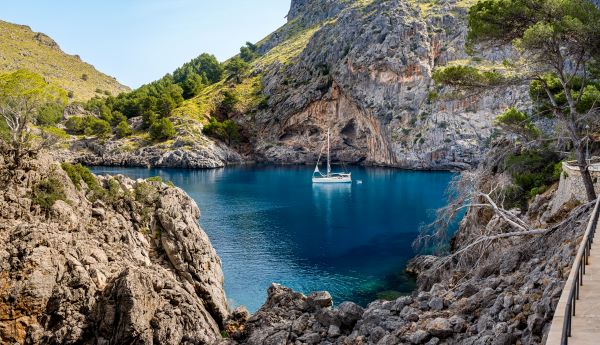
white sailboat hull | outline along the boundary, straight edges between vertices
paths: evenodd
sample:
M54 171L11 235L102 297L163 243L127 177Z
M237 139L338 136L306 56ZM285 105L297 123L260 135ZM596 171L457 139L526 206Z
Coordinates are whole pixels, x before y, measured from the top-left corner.
M341 175L321 176L313 176L312 181L314 183L350 183L352 182L351 175L349 174L339 174Z

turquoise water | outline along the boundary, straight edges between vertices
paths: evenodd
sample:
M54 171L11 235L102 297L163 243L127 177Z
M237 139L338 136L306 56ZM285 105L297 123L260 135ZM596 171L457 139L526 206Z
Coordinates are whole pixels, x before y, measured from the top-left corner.
M136 178L158 175L184 189L201 207L200 224L207 233L222 260L225 279L225 289L232 306L245 305L253 312L265 301L267 287L274 281L306 293L318 290L329 290L336 304L347 299L365 305L379 296L410 292L414 287L414 282L403 274L404 265L414 254L411 243L416 236L420 225L433 219L434 210L445 203L445 191L453 174L446 172L421 172L379 168L351 168L354 181L351 185L313 185L310 180L312 167L254 166L207 170L124 168L93 168L96 173L124 174Z

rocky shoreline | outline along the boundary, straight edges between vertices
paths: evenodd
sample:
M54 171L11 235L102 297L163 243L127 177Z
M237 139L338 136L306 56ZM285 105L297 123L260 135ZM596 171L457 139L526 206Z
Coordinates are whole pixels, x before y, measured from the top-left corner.
M416 257L409 266L409 271L418 275L418 288L413 294L390 301L373 301L365 309L351 302L335 303L327 292L316 292L307 296L275 284L269 289L266 303L251 317L244 309L229 310L224 292L220 260L206 235L198 225L199 208L182 190L157 181L133 180L123 176L94 177L98 185L81 181L75 183L62 167L47 156L14 173L17 179L0 196L0 287L0 338L2 342L26 344L55 343L67 344L84 343L110 344L124 342L174 344L191 343L232 345L241 344L512 344L536 344L543 343L591 207L588 203L566 212L569 218L555 226L544 236L512 241L508 249L486 258L477 270L459 279L453 276L452 266L443 269L432 267L435 257ZM45 210L35 203L37 187L51 177L64 187L64 197ZM551 206L552 193L536 201L536 215Z

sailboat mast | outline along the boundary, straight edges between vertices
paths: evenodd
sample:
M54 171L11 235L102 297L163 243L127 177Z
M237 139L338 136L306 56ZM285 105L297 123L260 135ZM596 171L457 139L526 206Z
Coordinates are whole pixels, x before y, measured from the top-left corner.
M327 138L327 175L330 175L331 171L330 160L330 130L328 127Z

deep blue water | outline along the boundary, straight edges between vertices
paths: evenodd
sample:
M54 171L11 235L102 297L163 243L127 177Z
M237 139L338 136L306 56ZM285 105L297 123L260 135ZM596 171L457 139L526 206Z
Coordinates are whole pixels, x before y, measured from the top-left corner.
M251 166L208 170L126 168L93 168L96 173L124 174L136 178L158 175L184 189L199 204L201 211L200 224L207 233L222 260L225 279L225 289L232 306L245 305L253 312L265 301L267 287L274 281L306 293L319 290L329 290L336 303L349 299L363 305L385 294L409 293L413 288L415 283L403 273L404 265L414 254L411 244L417 234L420 225L432 220L435 209L445 204L445 191L453 175L447 172L421 172L379 168L351 168L354 181L351 185L312 185L311 180L312 167Z

